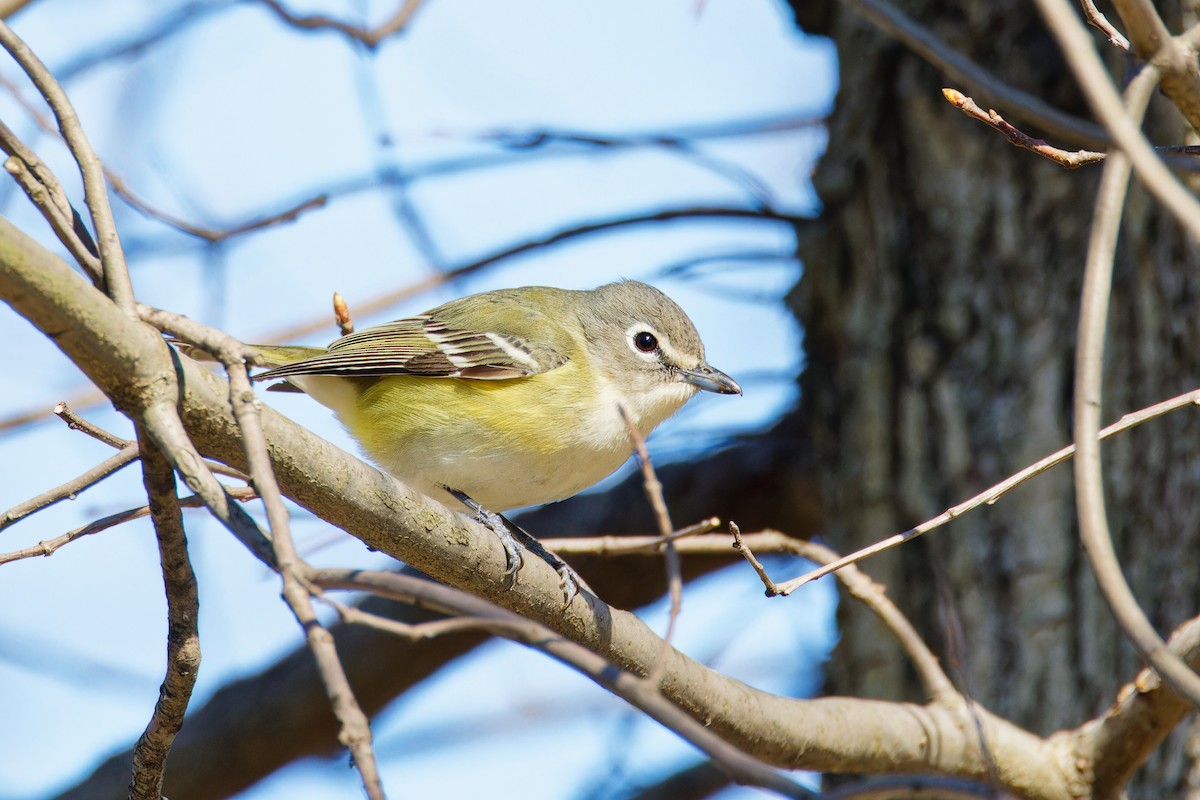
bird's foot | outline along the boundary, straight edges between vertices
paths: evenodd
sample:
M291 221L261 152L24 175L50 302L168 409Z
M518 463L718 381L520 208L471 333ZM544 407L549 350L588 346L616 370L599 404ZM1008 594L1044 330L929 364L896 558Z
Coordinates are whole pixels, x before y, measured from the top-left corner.
M559 577L559 585L564 597L563 610L567 608L582 589L594 594L586 582L569 566L558 557L549 551L533 536L503 516L487 509L468 495L450 487L445 487L447 491L466 506L480 523L492 530L498 536L506 555L506 566L505 575L511 579L510 587L515 585L517 574L523 563L521 552L522 546L539 557L556 570Z
M516 584L516 577L523 563L520 546L514 534L515 526L501 515L487 509L468 495L452 488L446 487L447 491L466 506L472 513L476 520L495 533L500 542L506 557L505 577L509 580L510 587Z

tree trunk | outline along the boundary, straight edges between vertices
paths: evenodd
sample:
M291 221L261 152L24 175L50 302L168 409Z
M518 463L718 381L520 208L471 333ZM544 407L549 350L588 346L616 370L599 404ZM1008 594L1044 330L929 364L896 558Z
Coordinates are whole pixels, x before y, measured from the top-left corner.
M1003 137L962 115L941 98L949 80L848 6L794 0L798 24L835 39L841 64L839 95L830 123L829 147L815 176L825 223L800 243L805 273L791 300L805 331L806 364L800 401L811 426L832 543L845 552L913 526L1068 443L1078 298L1098 168L1070 171L1006 143ZM1141 665L1099 596L1077 540L1071 469L1062 466L940 530L862 565L914 618L962 687L987 707L1040 734L1075 725L1105 708ZM1186 410L1132 431L1105 446L1110 520L1128 578L1151 618L1164 634L1197 612L1200 539L1197 535L1200 422ZM1118 260L1106 362L1105 420L1199 386L1195 364L1200 338L1194 304L1200 290L1195 251L1172 221L1136 186L1130 196ZM1059 51L1030 4L1002 0L896 3L952 46L1008 82L1079 116L1088 115ZM920 699L906 659L870 614L847 602L840 615L842 637L828 676L830 692L864 696ZM1187 774L1179 735L1138 778L1146 797L1176 793ZM1160 99L1155 141L1180 142L1182 125Z

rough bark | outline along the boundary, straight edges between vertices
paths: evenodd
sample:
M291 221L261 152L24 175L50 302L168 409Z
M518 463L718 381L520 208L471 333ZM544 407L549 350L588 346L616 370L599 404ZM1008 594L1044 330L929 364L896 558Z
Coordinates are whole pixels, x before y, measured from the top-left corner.
M826 224L800 244L805 273L791 300L807 335L801 406L812 421L814 461L824 468L821 484L834 545L847 551L920 522L1068 442L1078 291L1098 170L1068 171L1009 145L995 133L963 117L940 97L947 79L844 5L826 4L824 15L795 1L799 22L836 40L841 66L838 100L830 124L829 148L815 176ZM996 712L1042 734L1073 725L1105 707L1139 661L1118 633L1079 552L1070 469L1061 468L1024 486L1009 497L866 566L935 643L965 688ZM1200 537L1196 536L1199 421L1187 411L1156 422L1107 446L1110 516L1131 584L1162 632L1196 614ZM1157 207L1135 188L1124 227L1108 349L1105 419L1195 387L1197 342L1195 250ZM1073 113L1085 114L1075 86L1031 4L988 0L896 4L1002 78ZM918 691L897 647L862 610L846 603L841 613L842 640L828 674L830 692L911 700ZM1147 766L1140 777L1148 797L1176 791L1186 774L1178 742ZM1160 141L1179 142L1181 126L1160 108ZM940 588L948 592L964 638L953 644Z

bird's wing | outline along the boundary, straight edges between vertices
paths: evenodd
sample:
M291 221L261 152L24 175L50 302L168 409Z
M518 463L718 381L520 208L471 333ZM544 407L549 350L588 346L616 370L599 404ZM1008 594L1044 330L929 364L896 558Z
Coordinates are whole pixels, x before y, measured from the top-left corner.
M255 377L259 379L283 378L301 375L325 375L375 377L397 375L495 380L524 377L547 371L563 364L568 358L550 347L534 345L518 336L491 331L477 331L458 328L434 315L426 314L384 324L342 337L324 352L273 369Z

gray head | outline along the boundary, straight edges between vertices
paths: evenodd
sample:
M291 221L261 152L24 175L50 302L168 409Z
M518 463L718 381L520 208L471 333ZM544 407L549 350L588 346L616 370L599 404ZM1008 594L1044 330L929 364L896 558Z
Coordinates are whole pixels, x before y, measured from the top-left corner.
M628 280L602 286L594 290L592 302L586 304L580 315L591 352L596 355L596 365L609 365L607 376L631 394L650 392L665 385L674 385L687 390L683 394L684 399L698 389L724 394L742 394L736 381L706 363L703 344L691 320L677 304L656 288L636 281Z

